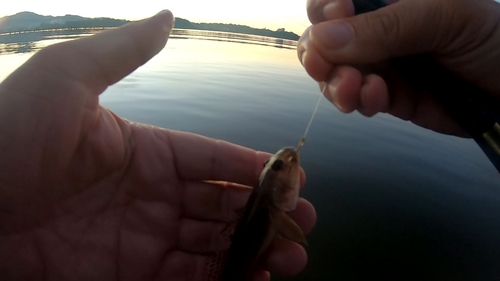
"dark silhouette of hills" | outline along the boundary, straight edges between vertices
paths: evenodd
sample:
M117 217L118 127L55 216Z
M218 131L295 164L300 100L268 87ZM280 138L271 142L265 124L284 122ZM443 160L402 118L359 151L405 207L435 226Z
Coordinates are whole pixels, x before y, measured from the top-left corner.
M75 15L55 16L45 16L30 12L21 12L14 15L0 18L0 33L41 30L47 29L70 28L82 28L105 27L118 27L131 21L109 18L87 18ZM243 25L228 24L220 23L195 23L185 19L180 18L176 18L175 28L184 29L193 29L228 32L265 36L293 40L298 40L299 36L292 32L286 31L283 27L275 31L267 29L258 29Z
M206 30L239 33L253 35L258 35L293 40L298 40L299 36L292 32L287 31L283 28L274 31L267 29L258 29L243 25L230 24L216 23L193 23L188 20L180 18L176 18L175 28L184 29L193 29Z
M0 18L0 32L20 31L37 29L43 24L58 26L70 21L80 21L86 19L79 16L72 15L68 15L56 17L52 16L45 16L39 15L35 13L29 12L21 12L14 15Z
M0 18L0 32L4 33L8 32L49 29L66 28L101 27L116 27L124 24L130 22L126 20L122 20L107 18L89 18L73 15L57 16L59 17L49 16L44 16L29 12L22 12L17 14Z

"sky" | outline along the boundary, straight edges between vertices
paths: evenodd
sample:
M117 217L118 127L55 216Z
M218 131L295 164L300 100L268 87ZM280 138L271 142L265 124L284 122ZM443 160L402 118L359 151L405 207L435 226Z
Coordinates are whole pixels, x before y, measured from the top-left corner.
M288 31L292 31L300 35L310 24L307 18L306 9L306 0L256 0L246 1L224 0L166 0L162 1L154 0L144 0L127 2L114 0L61 1L57 0L25 0L21 1L1 1L6 4L0 4L0 17L10 15L24 11L29 11L44 15L60 16L67 14L71 14L89 17L108 17L132 20L136 20L151 16L164 9L172 10L174 16L184 18L194 22L211 22L230 23L247 25L257 28L268 28L272 30L284 28Z

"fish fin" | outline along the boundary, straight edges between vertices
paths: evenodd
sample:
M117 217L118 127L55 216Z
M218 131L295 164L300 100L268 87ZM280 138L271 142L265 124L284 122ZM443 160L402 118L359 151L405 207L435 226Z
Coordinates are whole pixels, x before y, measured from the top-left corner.
M284 238L306 246L308 245L306 238L300 227L296 224L294 220L289 217L286 213L282 212L283 213L277 214L275 226L278 234Z

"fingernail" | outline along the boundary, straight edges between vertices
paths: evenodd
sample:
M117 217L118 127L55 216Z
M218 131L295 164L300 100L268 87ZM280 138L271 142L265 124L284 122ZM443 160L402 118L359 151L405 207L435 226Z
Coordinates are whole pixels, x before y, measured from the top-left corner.
M343 110L342 106L338 103L337 94L337 90L338 84L340 80L340 77L336 77L328 83L328 90L330 98L330 100L338 109L342 111Z
M167 32L170 32L173 27L175 22L175 18L173 16L172 12L169 10L163 10L156 14L156 16L162 16L166 17L166 18L163 24L164 27Z
M307 45L309 42L309 36L310 28L307 28L299 39L297 45L297 50L301 63L304 64L305 59L306 55Z
M323 7L323 15L327 20L332 18L329 16L335 14L335 10L336 10L338 5L338 1L332 1Z
M316 34L319 41L327 47L335 49L339 49L346 46L351 40L353 36L353 32L350 26L346 24L340 23L328 23L318 27Z
M162 15L160 14L170 13L171 15L171 13L168 9L164 9L166 10L163 10L157 13L156 15Z
M306 56L307 56L307 52L305 51L303 51L301 55L301 56L300 60L302 65L304 65Z

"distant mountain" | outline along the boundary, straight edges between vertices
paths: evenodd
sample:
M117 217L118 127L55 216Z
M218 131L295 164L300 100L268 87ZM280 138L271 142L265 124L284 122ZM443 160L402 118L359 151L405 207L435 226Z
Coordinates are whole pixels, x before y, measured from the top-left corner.
M43 29L66 28L91 27L114 27L122 25L128 22L127 20L120 20L108 18L87 18L75 15L56 16L58 17L41 15L31 12L21 12L14 15L0 18L0 33L16 31L37 30Z
M36 30L62 28L75 28L98 27L118 27L131 21L108 18L87 18L75 15L55 16L45 16L30 12L21 12L13 15L0 18L0 33L20 31ZM296 33L285 31L284 27L274 31L267 29L258 29L243 25L216 23L194 23L182 18L176 18L175 28L184 29L194 29L229 32L273 37L298 41L299 37Z
M193 29L206 30L239 33L254 35L257 35L287 39L292 40L298 40L299 36L292 32L287 31L283 28L274 31L267 29L258 29L254 28L244 25L226 24L220 23L193 23L188 20L180 18L176 18L175 28L186 29Z
M69 21L77 21L85 19L82 16L68 15L56 17L52 16L45 16L39 15L35 13L29 12L21 12L14 15L0 18L0 32L16 31L21 30L28 30L36 28L43 24L54 24L52 25L63 24Z

